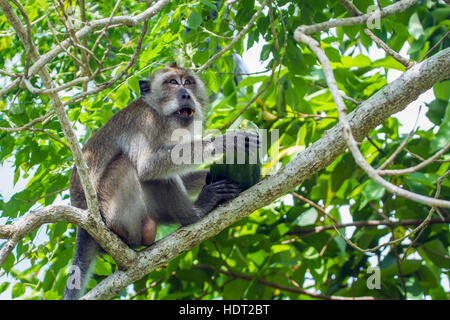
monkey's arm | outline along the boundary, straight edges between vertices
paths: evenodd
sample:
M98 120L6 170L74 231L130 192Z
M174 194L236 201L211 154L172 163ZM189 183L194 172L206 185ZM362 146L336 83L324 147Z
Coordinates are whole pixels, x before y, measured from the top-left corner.
M202 163L208 163L215 159L218 155L224 154L228 150L247 152L257 152L259 143L259 137L253 133L240 131L228 132L225 135L215 138L186 142L161 147L156 150L151 150L143 146L139 149L139 154L136 160L136 167L139 178L142 182L154 179L164 179L172 177L176 175L182 175L187 172L192 171Z
M184 185L186 189L189 196L193 196L198 195L201 191L204 185L209 183L206 180L209 173L209 169L205 169L203 170L198 170L186 173L181 176Z

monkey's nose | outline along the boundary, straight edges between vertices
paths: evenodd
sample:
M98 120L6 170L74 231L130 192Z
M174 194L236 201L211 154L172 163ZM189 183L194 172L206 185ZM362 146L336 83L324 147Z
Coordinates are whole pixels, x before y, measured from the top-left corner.
M183 88L182 88L178 91L178 95L181 100L190 100L191 98L191 97L187 90Z

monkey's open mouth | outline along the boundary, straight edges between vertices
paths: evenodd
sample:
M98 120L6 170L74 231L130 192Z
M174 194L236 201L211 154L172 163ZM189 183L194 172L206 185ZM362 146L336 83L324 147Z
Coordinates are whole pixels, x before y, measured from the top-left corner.
M193 116L195 112L192 108L188 107L183 107L175 112L175 114L181 116L185 118L188 118Z

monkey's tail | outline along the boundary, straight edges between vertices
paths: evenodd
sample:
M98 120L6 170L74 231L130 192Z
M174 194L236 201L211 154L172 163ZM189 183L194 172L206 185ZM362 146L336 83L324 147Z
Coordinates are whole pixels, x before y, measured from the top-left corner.
M78 227L77 230L75 254L74 255L73 263L63 296L63 300L75 300L80 298L83 293L90 275L91 270L94 264L96 257L99 252L99 246L91 236L82 228Z

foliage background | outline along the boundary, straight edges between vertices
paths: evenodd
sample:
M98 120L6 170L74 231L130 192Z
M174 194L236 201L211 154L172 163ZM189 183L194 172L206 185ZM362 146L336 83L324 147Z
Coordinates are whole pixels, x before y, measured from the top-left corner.
M441 284L450 274L448 223L430 224L407 252L411 238L396 246L383 248L373 253L362 253L350 247L331 230L305 233L315 227L332 224L318 210L291 196L287 196L253 214L135 283L117 298L152 299L313 299L300 289L326 296L358 297L367 296L389 299L416 298L448 299L449 295ZM206 129L218 128L230 122L254 95L257 89L265 86L271 78L270 68L275 67L274 80L232 126L250 120L261 128L279 131L279 140L268 147L269 153L280 147L279 158L264 165L264 172L269 173L286 163L337 123L337 111L316 58L306 46L295 43L293 32L297 26L350 16L338 1L298 1L272 0L275 38L267 9L246 35L202 74L212 93ZM175 60L187 67L201 67L218 50L230 43L230 38L220 38L205 32L204 28L223 37L234 37L249 21L259 6L258 2L246 0L227 5L222 1L173 1L150 21L139 59L131 74L104 91L68 106L66 110L83 143L117 111L139 96L138 81L159 66ZM68 199L67 192L58 198L59 191L66 189L73 163L70 151L63 145L42 132L21 131L13 134L0 131L0 159L3 164L11 160L15 171L14 184L20 179L29 179L25 188L8 199L0 199L1 221L8 222L37 207ZM348 209L354 221L384 220L377 211L396 221L424 219L429 207L387 193L358 167L350 154L344 153L324 170L293 190L323 207L338 221ZM0 284L0 292L11 290L11 298L58 299L62 295L74 250L75 225L56 223L44 226L25 237L0 269L0 276L9 275ZM390 56L375 60L365 54L374 43L362 32L363 26L353 26L316 34L333 66L339 89L347 96L359 101L367 99L386 84L386 71L390 69L404 71L404 67ZM416 5L400 14L383 19L381 26L373 32L397 52L408 42L410 59L417 61L449 31L450 9L443 1L419 1ZM435 99L421 112L435 125L428 130L418 129L407 145L408 150L424 158L430 157L450 140L449 79L434 86ZM24 9L33 23L34 44L44 53L65 38L65 30L59 19L61 12L51 0L23 0ZM50 111L50 99L19 88L0 100L0 127L21 126ZM376 168L397 148L406 135L400 134L398 119L390 118L372 131L359 147L368 161ZM111 49L104 64L111 70L96 78L97 83L107 81L128 63L143 26L131 28L124 26L108 30ZM392 183L421 194L433 196L438 178L449 169L449 162L436 162L417 172L389 178ZM0 68L22 73L26 62L24 50L2 14L0 20ZM398 225L394 227L357 227L349 239L362 248L368 248L404 235L412 227ZM264 43L259 60L269 68L267 73L236 77L234 54L241 55L262 38ZM47 65L59 85L79 77L80 70L68 54L61 54ZM115 3L109 1L86 1L86 20L110 17ZM116 269L114 261L106 255L98 258L90 288ZM367 289L367 268L372 264L381 268L381 290ZM116 14L129 15L144 11L147 4L136 1L123 0ZM410 167L420 162L404 150L390 168ZM64 140L59 122L53 118L44 125L35 125ZM65 10L77 17L81 14L76 1L64 1ZM450 182L447 177L442 184L441 199L450 199ZM352 2L364 13L373 1L359 0ZM93 53L101 58L107 48L107 43L104 39ZM158 239L175 230L177 225L159 228ZM64 101L81 91L80 87L63 93ZM85 41L91 47L98 35L92 33ZM433 52L449 47L448 37ZM49 20L59 34L55 37L49 29ZM357 107L353 102L346 101L349 111ZM17 268L17 262L29 261L26 267ZM42 86L37 77L31 82L37 87ZM381 0L382 7L391 4L389 0ZM48 241L43 242L37 238L46 236Z

